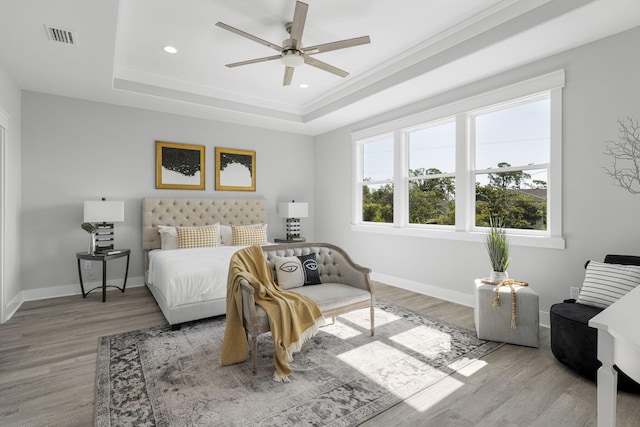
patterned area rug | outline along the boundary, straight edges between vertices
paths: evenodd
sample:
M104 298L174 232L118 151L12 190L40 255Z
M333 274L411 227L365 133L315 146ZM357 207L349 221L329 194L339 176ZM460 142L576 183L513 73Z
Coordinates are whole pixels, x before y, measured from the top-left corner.
M335 324L328 324L293 357L291 383L278 383L272 380L273 369L273 347L270 334L261 335L259 342L258 372L253 376L250 362L225 367L219 366L219 353L225 325L224 316L191 323L174 332L167 327L159 327L101 338L99 344L96 401L96 426L212 426L283 425L346 426L356 425L385 410L499 347L500 343L478 340L474 332L443 323L387 303L378 303L376 307L376 335L371 338L369 330L369 309L363 309L339 317Z

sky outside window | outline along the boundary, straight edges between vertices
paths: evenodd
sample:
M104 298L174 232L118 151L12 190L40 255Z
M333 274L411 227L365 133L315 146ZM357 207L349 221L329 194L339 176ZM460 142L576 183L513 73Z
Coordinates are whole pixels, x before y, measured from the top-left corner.
M429 169L437 169L442 173L451 173L455 172L455 150L456 146L455 135L455 122L451 122L444 124L430 127L415 131L409 133L410 152L409 167L410 170L416 170L420 168Z
M391 136L384 139L367 143L363 145L363 179L368 179L375 181L392 180L394 175L394 146L393 137Z
M544 164L549 162L550 156L550 102L548 98L528 103L481 115L475 117L476 155L476 169L497 168L498 163L505 162L513 166L523 166L531 164Z

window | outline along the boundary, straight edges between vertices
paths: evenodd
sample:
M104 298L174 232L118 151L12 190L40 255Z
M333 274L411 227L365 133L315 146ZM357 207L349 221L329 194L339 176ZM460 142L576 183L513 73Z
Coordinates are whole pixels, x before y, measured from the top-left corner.
M511 243L564 248L561 225L561 89L564 84L564 72L560 71L509 87L363 131L354 134L355 166L354 228L358 230L410 235L475 240L488 225L490 217L501 218L512 236L518 237Z
M362 199L362 221L367 222L393 223L393 207L394 189L393 185L394 169L394 143L393 136L386 136L381 139L370 141L363 145L363 168L360 180Z
M472 135L475 141L475 216L475 226L489 226L489 217L501 218L506 228L521 229L547 230L547 215L548 171L550 151L550 97L544 94L540 99L527 99L512 105L502 105L489 111L472 115Z
M413 224L432 224L455 225L455 149L456 145L455 134L455 121L449 121L443 124L437 124L407 132L409 160L408 190L409 214L408 223Z

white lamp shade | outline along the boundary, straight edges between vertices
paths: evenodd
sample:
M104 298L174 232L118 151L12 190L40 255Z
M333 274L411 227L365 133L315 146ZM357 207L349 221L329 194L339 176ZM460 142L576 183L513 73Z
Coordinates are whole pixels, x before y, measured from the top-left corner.
M124 221L124 201L84 201L84 222L94 223L103 222L120 222Z
M286 218L303 218L308 217L308 202L280 202L279 205L279 213L281 217Z

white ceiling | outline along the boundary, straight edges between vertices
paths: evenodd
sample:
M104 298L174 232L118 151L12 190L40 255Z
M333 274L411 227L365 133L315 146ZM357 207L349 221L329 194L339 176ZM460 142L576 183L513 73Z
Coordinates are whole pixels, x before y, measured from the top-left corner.
M319 54L314 57L351 73L345 79L306 65L296 68L291 86L282 86L284 67L278 60L228 69L224 64L276 54L273 50L215 26L218 20L278 45L288 36L283 25L292 19L295 0L0 0L0 62L22 89L307 134L316 135L471 82L640 25L640 0L307 0L309 7L303 38L305 47L369 34L372 44ZM75 32L76 44L72 46L48 40L45 24ZM163 45L174 45L179 51L173 55L163 52ZM300 89L299 83L307 83L310 88Z

